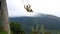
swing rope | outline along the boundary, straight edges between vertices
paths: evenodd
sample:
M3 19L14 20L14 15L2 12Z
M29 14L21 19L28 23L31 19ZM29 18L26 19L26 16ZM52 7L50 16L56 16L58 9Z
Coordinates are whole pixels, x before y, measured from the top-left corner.
M27 0L26 0L28 4L29 4Z
M24 1L22 0L21 0L24 5L25 5ZM27 0L26 0L27 4L29 4Z
M24 0L21 0L24 5L25 5L23 1Z
M31 7L29 3L28 4L28 0L26 0L28 5L27 4L25 8L25 4L23 0L22 1L23 5L24 3L24 7L27 11L28 12L33 12L33 10L29 7Z

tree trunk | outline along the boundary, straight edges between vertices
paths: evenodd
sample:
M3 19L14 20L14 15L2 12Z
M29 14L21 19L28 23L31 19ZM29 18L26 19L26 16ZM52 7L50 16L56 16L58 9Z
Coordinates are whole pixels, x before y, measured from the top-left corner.
M6 0L1 0L0 3L1 6L0 6L1 18L2 26L4 31L8 33L6 34L10 34L10 31L9 20L7 8Z

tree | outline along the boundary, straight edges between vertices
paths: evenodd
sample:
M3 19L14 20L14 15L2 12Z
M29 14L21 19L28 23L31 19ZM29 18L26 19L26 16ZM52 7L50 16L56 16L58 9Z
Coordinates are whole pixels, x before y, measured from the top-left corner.
M44 25L45 24L41 25L40 32L41 30L42 34L46 33L45 32Z
M25 34L25 33L21 25L22 24L20 24L16 22L11 22L10 26L11 28L11 32L12 30L13 34Z
M30 30L32 30L31 34L40 34L40 30L39 25L36 21L36 30L32 25L32 29Z
M0 0L0 10L1 18L2 26L4 31L8 33L6 34L10 34L10 30L9 21L7 8L6 0Z

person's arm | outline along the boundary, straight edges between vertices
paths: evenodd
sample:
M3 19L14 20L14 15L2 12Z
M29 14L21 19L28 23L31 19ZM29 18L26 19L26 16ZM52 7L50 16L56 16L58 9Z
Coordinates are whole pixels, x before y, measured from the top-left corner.
M26 10L25 4L24 7Z
M30 4L28 4L29 8L31 7Z

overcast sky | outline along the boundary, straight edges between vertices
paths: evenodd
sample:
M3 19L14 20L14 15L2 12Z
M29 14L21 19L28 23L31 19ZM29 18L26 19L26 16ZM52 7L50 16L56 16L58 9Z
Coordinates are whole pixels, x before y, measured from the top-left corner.
M9 17L15 17L15 16L32 16L40 13L44 13L44 14L51 14L51 15L54 15L60 17L60 0L27 0L29 4L31 5L31 7L33 9L34 12L33 13L30 13L28 12L24 9L24 3L27 4L26 0L23 0L23 2L22 2L22 0L7 0L8 13L9 13ZM24 3L23 3L24 2Z

